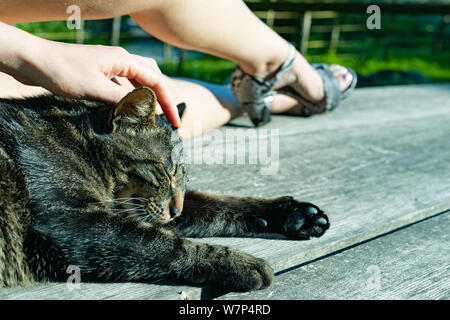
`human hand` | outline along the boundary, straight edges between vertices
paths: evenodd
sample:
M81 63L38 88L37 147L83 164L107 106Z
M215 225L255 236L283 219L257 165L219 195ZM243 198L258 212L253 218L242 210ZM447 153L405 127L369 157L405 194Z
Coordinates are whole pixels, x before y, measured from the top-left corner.
M131 54L122 48L94 45L84 45L63 43L46 40L36 37L28 38L29 42L16 59L11 59L9 66L5 71L24 84L40 86L56 94L79 98L87 98L96 99L115 104L131 90L121 84L115 77L127 77L134 86L148 86L154 90L162 109L170 123L175 126L179 126L180 121L176 107L172 100L165 80L154 59Z

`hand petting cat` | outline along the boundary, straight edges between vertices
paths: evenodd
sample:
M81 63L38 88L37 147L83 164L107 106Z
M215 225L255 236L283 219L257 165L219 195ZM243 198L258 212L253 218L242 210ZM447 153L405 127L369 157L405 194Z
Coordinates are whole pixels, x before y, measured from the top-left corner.
M121 47L72 44L50 41L34 36L12 26L0 22L0 72L5 72L24 84L43 87L55 94L79 98L96 99L115 104L119 102L129 91L117 81L116 77L128 78L135 87L147 86L153 89L168 120L173 126L178 127L180 122L176 106L171 97L166 83L154 59L131 54Z

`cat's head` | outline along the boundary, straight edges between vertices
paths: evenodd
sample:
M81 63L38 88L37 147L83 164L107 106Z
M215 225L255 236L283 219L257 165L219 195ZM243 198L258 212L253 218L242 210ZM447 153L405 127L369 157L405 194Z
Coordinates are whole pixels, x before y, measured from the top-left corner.
M116 212L130 216L142 221L149 221L165 223L180 215L183 209L183 202L186 182L185 167L181 160L182 156L181 142L177 132L168 122L164 115L156 115L156 95L150 88L142 87L131 92L120 101L111 111L109 122L111 131L108 135L113 156L110 162L114 173L114 202ZM177 106L181 118L185 108L184 103Z

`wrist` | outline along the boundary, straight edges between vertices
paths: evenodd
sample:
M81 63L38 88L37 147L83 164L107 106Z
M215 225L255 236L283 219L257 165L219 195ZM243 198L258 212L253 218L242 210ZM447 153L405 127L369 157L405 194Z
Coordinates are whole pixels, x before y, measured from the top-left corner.
M42 55L41 49L46 46L44 42L50 42L30 34L15 27L0 23L0 42L1 46L0 53L0 71L14 76L16 75L20 75L21 71L29 64L34 64L38 56Z

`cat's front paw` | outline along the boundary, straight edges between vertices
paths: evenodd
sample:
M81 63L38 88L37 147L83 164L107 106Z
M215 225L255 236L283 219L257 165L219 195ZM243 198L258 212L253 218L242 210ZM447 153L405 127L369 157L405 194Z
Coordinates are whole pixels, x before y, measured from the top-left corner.
M328 217L323 212L320 208L313 204L305 202L300 202L288 196L278 199L275 203L275 207L277 219L278 231L287 236L289 239L302 240L310 239L310 237L321 237L330 226Z
M206 248L208 255L201 258L197 264L192 269L193 272L188 279L198 284L209 281L223 289L230 291L239 292L249 291L262 289L267 287L273 282L274 276L272 268L262 259L257 258L242 252L227 247L215 245L207 245L202 248ZM197 253L202 250L196 250Z
M224 287L231 291L239 292L240 291L250 291L263 289L271 285L274 279L273 269L262 259L256 258L250 255L238 251L235 251L229 256L229 260L223 265L224 269L218 277L219 282L221 282Z

